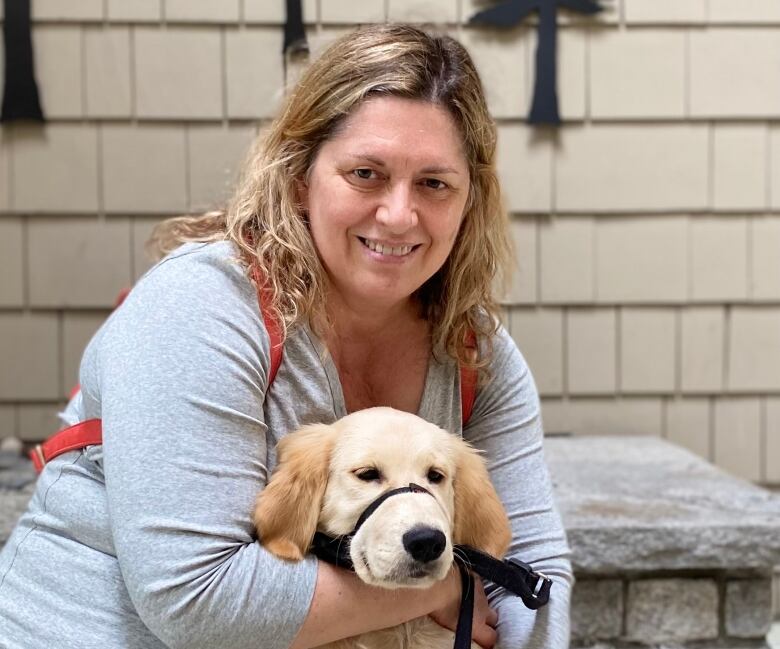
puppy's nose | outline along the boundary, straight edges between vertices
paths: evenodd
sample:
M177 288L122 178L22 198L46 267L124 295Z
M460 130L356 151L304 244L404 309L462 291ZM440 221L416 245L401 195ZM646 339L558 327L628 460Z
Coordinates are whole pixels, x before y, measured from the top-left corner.
M446 547L446 537L441 531L430 527L424 527L420 526L412 529L404 534L402 538L405 549L415 560L425 563L432 561L439 557Z

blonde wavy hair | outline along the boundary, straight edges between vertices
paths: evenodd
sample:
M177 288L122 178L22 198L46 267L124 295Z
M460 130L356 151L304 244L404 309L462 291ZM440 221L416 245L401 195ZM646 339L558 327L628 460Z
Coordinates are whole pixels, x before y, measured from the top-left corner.
M253 147L234 195L225 211L165 220L154 231L149 246L161 256L186 241L232 240L251 277L255 268L265 280L265 289L286 337L291 327L306 321L320 334L328 327L326 274L316 252L296 190L297 181L304 180L322 143L328 139L360 103L375 96L394 96L430 102L447 109L460 131L470 172L470 190L462 223L451 253L441 269L416 292L430 326L434 349L441 345L451 357L470 367L485 367L490 355L490 340L498 328L500 309L493 292L497 275L504 279L511 257L506 213L503 207L495 165L496 131L486 105L482 86L473 62L464 47L451 37L434 35L408 25L386 24L363 27L338 39L306 69L274 121ZM488 342L488 353L476 358L467 341L471 332Z

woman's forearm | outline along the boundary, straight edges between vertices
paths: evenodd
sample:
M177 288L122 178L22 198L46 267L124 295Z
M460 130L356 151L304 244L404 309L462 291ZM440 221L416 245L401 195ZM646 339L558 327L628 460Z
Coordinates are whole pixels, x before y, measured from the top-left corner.
M430 613L459 600L460 587L458 574L452 570L446 579L427 589L407 588L392 590L367 585L353 573L335 567L323 562L319 562L316 587L308 614L290 649L308 649L340 639L396 625Z

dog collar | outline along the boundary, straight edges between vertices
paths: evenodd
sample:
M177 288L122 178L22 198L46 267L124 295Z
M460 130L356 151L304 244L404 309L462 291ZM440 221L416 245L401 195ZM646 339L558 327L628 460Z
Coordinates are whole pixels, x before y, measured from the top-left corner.
M454 545L454 558L460 570L462 590L461 607L456 632L454 649L470 648L474 599L474 584L472 571L521 598L527 608L535 610L548 603L552 580L542 573L534 570L530 565L517 559L499 560L470 546ZM353 530L349 534L333 537L316 531L309 551L322 560L337 566L354 571L354 567L350 554L351 540L360 528L382 503L392 496L407 493L424 493L433 496L430 491L419 485L412 483L407 486L385 492L369 504L359 518Z

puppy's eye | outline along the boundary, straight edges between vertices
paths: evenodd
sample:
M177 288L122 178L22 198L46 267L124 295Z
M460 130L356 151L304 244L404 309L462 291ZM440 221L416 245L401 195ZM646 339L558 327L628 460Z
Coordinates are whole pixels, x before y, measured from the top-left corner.
M370 481L378 481L381 476L380 472L375 468L368 468L366 469L361 469L355 472L356 477L363 481L369 482Z
M444 479L444 475L437 470L432 468L428 472L427 477L428 481L434 484L440 484Z

